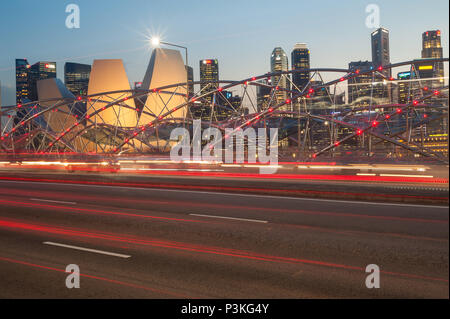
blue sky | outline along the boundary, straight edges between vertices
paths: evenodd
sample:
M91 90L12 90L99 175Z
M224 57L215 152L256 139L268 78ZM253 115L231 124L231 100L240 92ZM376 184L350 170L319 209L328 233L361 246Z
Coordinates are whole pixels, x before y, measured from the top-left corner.
M63 78L64 61L91 63L96 58L123 58L131 82L142 80L152 50L145 39L152 34L160 34L165 41L184 45L189 48L189 64L194 67L194 77L198 79L198 61L203 58L219 58L220 78L226 80L235 80L264 73L269 70L270 54L274 47L281 45L289 55L295 42L307 42L311 51L311 67L346 67L351 60L371 60L370 35L372 30L365 27L366 7L370 2L380 6L381 25L390 30L391 63L420 57L422 31L440 29L443 35L444 56L448 57L449 7L447 0L397 0L393 1L377 0L366 1L356 0L337 1L333 0L312 1L296 0L275 1L259 0L229 0L225 1L175 0L158 1L148 0L73 0L69 1L55 0L9 0L0 2L0 80L2 84L2 105L9 105L15 102L14 58L27 58L31 64L41 60L57 61L58 77ZM81 13L81 29L66 29L65 22L67 15L64 8L71 3L79 5Z

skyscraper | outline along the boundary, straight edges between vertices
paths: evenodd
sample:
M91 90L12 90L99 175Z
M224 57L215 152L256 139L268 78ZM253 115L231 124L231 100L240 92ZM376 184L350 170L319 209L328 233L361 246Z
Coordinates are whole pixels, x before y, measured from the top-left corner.
M27 98L29 94L28 75L30 67L29 63L28 63L27 59L16 59L15 61L16 73L16 104L17 104L23 103L23 100Z
M90 73L91 71L91 67L90 65L68 62L64 65L64 77L65 85L69 90L73 94L76 96L85 95L87 94Z
M424 59L417 59L413 60L412 70L413 70L415 74L418 79L418 85L421 87L429 87L436 88L442 85L441 81L436 79L436 77L439 77L439 72L443 73L443 69L437 69L439 68L436 62L431 62L426 58Z
M269 103L271 99L272 88L271 87L271 80L266 79L262 79L257 81L256 91L257 95L257 112L260 112L269 108Z
M365 106L369 105L370 101L372 84L372 74L366 75L360 75L356 77L350 78L347 83L348 87L348 103L357 106ZM373 67L372 63L369 61L356 61L349 63L349 69L352 73L358 70L362 72L366 71Z
M29 90L28 99L32 101L38 100L37 85L37 81L49 78L56 78L56 62L38 62L34 64L29 68L28 79L28 84Z
M411 71L408 71L404 72L399 72L397 75L398 84L397 88L398 96L398 103L402 104L406 104L413 100L413 88L410 81L408 81L412 79L411 73L412 75Z
M389 31L384 28L380 28L371 33L372 57L372 62L376 68L390 64L389 41ZM385 76L389 78L391 77L391 72L390 68L382 71Z
M216 59L206 59L204 60L200 60L200 75L201 89L202 89L209 85L212 87L216 87L218 86L219 76L219 69L218 60Z
M189 66L186 66L187 75L188 85L188 93L190 97L194 95L194 84L193 86L194 79L193 68Z
M433 30L431 31L427 31L422 34L422 59L431 58L443 58L443 49L441 45L441 30ZM444 66L443 62L434 63L434 77L444 77ZM442 79L440 79L439 83L443 83L445 81Z
M232 116L234 112L242 112L241 106L242 108L241 101L241 97L233 95L233 92L224 90L217 98L216 102L217 106L215 107L213 119L221 121L228 119Z
M214 90L218 87L219 83L219 67L217 59L205 59L200 61L200 82L201 94L203 94ZM191 108L191 112L194 118L200 118L208 121L211 117L211 104L213 101L213 95L208 95L203 99L207 101L198 105L196 104Z
M275 47L271 55L271 73L277 72L281 72L288 71L288 58L284 50L280 47ZM279 104L283 102L288 98L289 94L284 90L288 90L290 86L287 79L287 75L276 75L272 77L272 85L282 89L275 92L274 100L274 104ZM291 111L291 105L285 105L279 110Z
M292 70L306 69L310 69L310 52L305 43L297 43L294 48L291 54L291 58ZM296 88L294 86L293 90L303 90L309 81L310 73L308 72L300 72L298 73L293 73L292 77L292 81Z

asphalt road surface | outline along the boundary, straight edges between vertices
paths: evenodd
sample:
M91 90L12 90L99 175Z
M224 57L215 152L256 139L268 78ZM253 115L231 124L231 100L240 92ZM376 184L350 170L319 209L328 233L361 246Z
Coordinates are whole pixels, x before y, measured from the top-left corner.
M272 196L230 194L184 190L173 190L9 181L0 181L0 298L449 298L449 241L449 207L276 197ZM80 289L66 288L66 265L77 264L81 272ZM377 264L381 272L379 289L367 289L366 284L366 267L370 264Z

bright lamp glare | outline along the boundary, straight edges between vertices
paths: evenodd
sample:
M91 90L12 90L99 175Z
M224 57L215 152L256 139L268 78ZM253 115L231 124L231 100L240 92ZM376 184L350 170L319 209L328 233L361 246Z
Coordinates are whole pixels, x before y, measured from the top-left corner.
M151 40L152 45L155 46L159 46L160 42L160 39L157 37L153 37Z

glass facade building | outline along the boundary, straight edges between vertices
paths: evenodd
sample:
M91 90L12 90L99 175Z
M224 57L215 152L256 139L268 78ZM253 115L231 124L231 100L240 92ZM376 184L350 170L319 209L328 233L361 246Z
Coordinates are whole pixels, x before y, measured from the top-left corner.
M207 86L216 87L218 86L219 76L219 69L218 60L216 59L207 59L203 60L200 60L200 75L201 89L205 88Z
M371 33L372 58L373 66L377 68L380 66L390 65L389 37L389 31L384 28L380 28ZM386 77L391 78L391 69L382 70L382 72Z
M427 31L422 34L422 59L433 58L443 58L443 49L441 45L441 30L433 30L431 31ZM433 77L443 78L436 81L435 85L443 84L444 80L444 62L433 63Z
M16 104L24 103L23 102L24 99L28 99L29 91L28 77L30 66L27 60L28 59L16 59L15 61L16 75L15 73L16 79Z
M294 48L291 54L291 58L292 70L306 69L310 69L310 51L305 43L297 43ZM296 88L294 86L293 90L302 90L305 88L309 81L310 76L310 72L301 72L297 73L293 73L292 77L292 81Z
M350 78L347 83L348 87L348 103L357 106L362 106L360 107L368 106L371 100L372 80L372 74L366 75L360 75L356 77ZM349 70L354 73L357 69L358 71L363 72L373 68L372 62L368 61L357 61L349 63Z
M275 75L271 77L272 85L282 89L275 92L274 101L273 105L279 104L284 102L290 95L290 94L284 90L289 90L290 86L287 79L287 75ZM288 71L288 58L284 50L280 47L275 47L271 55L271 73L279 72ZM279 110L291 111L291 104L282 106Z
M272 92L271 84L271 80L266 79L262 79L257 81L258 85L256 86L257 102L257 111L260 112L269 108L269 103L271 98Z
M398 103L402 104L406 104L410 102L413 98L413 88L411 87L411 83L412 82L408 81L412 79L411 75L411 71L406 71L408 72L399 72L397 75L397 81Z
M88 86L89 82L89 78L91 70L91 66L90 65L68 62L64 65L64 77L65 85L71 93L77 96L82 96L87 95Z
M200 82L201 94L203 94L214 90L218 87L219 83L219 67L217 59L205 59L200 61ZM211 111L211 105L213 101L213 95L208 95L210 96L205 97L203 102L198 104L197 103L191 106L191 113L194 118L200 118L206 120L210 120L212 112Z
M34 64L29 68L28 78L29 94L29 100L34 101L38 100L37 87L37 81L50 78L56 78L56 62L38 62Z
M194 79L194 75L193 68L189 66L186 66L187 77L188 81L188 92L190 97L192 97L194 94L194 83L193 85Z

